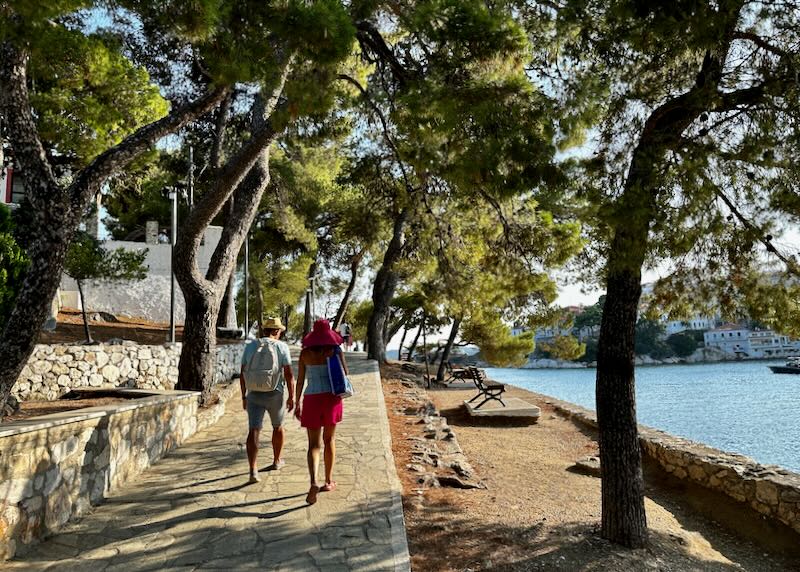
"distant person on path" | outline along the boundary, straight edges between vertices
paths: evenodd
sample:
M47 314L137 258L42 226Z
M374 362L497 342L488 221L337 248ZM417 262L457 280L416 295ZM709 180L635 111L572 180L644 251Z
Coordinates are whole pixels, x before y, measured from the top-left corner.
M306 501L310 506L316 502L318 492L333 491L337 486L332 477L335 460L335 434L336 424L342 420L343 412L342 399L332 393L327 364L327 358L335 356L341 361L344 372L348 372L344 357L339 347L343 340L339 334L332 330L327 320L317 320L314 324L311 332L304 337L299 362L298 381L296 391L297 406L295 413L308 432L308 450L307 457L310 480L310 486ZM321 488L317 483L317 472L321 447L324 442L324 455L325 481Z
M269 414L273 430L272 434L273 462L266 470L279 470L284 464L281 454L284 442L284 434L283 421L286 409L291 412L294 407L294 382L290 352L287 344L279 340L282 333L286 329L279 318L268 318L261 324L262 338L250 341L246 346L243 354L240 380L243 408L248 414L249 429L246 446L250 472L249 483L256 483L260 480L256 466L260 434L265 413ZM288 400L284 407L284 395L288 385Z
M346 322L342 322L339 327L339 334L343 341L346 350L349 351L351 343L351 331L350 326Z

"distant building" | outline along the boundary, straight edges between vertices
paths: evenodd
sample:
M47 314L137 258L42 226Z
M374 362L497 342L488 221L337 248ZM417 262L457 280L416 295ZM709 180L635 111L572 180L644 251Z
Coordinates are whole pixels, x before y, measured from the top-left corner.
M25 195L22 178L15 174L15 170L12 165L4 166L0 165L0 202L9 206L14 206L19 205Z
M689 319L683 320L669 320L666 316L662 316L661 321L665 328L665 334L668 336L688 330L694 330L705 331L713 328L715 324L715 320L704 316L695 316Z
M800 350L800 341L792 340L787 336L770 330L757 330L753 331L736 324L724 324L718 328L704 332L704 340L706 347L715 347L733 356L745 358L757 358L780 357L797 354Z
M147 277L141 281L87 281L84 287L88 306L87 310L107 312L115 315L142 318L155 322L170 322L170 294L171 274L170 261L171 245L159 242L157 231L148 239L152 242L108 241L102 243L103 248L110 250L121 248L136 250L149 249L145 263L148 267ZM221 237L222 227L209 226L205 232L198 256L198 264L202 276L207 272L211 257ZM65 274L61 279L60 298L60 305L80 310L80 304L76 282ZM183 323L185 316L185 304L180 287L176 284L176 322Z

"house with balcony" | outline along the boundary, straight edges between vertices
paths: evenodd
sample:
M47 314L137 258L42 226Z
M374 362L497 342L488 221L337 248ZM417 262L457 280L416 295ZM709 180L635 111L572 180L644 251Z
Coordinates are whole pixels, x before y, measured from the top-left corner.
M704 340L706 347L715 347L734 357L745 358L760 358L783 357L800 353L800 341L791 339L787 336L770 330L751 330L736 324L724 324L724 325L704 333Z

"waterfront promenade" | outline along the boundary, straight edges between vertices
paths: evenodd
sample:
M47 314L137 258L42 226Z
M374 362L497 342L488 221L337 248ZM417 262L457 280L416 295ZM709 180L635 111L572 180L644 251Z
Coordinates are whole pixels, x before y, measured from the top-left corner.
M255 568L272 571L405 571L410 569L398 479L392 455L388 423L377 363L352 354L348 359L357 396L346 400L344 420L337 430L337 491L320 494L317 504L307 507L304 501L308 487L305 432L294 418L288 419L285 451L286 467L274 472L261 472L261 483L249 485L244 445L248 422L237 394L228 401L226 413L217 424L199 434L93 509L91 513L17 559L3 564L6 570L86 570L94 572L117 570L223 570ZM262 434L259 467L272 463L268 428Z

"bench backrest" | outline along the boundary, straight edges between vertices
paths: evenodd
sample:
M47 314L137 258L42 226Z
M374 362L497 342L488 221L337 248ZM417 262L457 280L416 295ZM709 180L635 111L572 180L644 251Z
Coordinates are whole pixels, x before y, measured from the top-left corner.
M485 371L473 366L469 366L468 369L471 377L476 385L479 389L483 389L485 387L484 384L487 378L486 377Z

